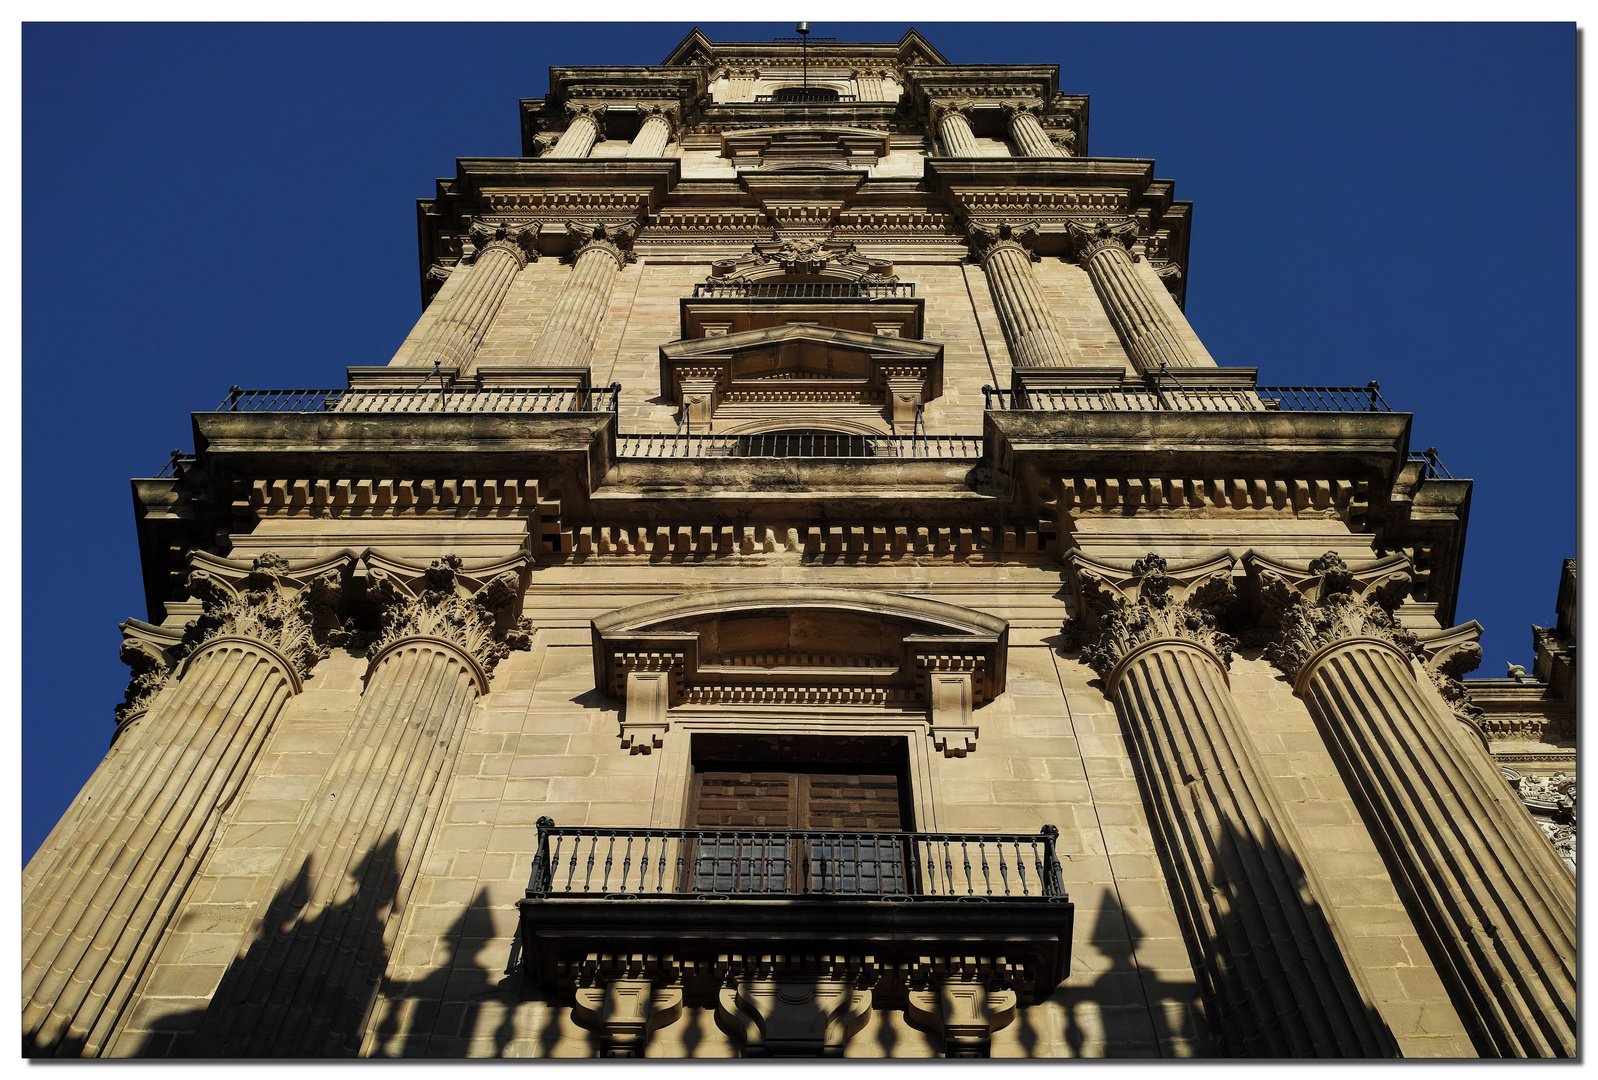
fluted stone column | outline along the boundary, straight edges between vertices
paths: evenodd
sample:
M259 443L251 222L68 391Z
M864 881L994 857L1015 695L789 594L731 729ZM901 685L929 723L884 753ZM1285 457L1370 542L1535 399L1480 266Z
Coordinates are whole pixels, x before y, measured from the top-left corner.
M1084 611L1098 638L1084 653L1118 707L1166 860L1171 888L1213 1022L1229 1054L1239 1057L1356 1057L1393 1055L1397 1049L1373 1026L1364 999L1319 909L1303 898L1313 885L1297 853L1299 841L1257 761L1228 686L1232 639L1217 631L1214 611L1233 600L1231 555L1187 565L1168 574L1164 558L1151 554L1127 571L1108 567L1074 553L1071 559Z
M1043 130L1038 114L1038 105L1005 104L1003 108L1009 130L1022 156L1031 157L1067 157Z
M1037 233L1037 222L985 224L973 222L968 225L967 239L984 271L1015 369L1064 367L1070 364L1066 343L1031 271L1031 264L1036 258L1031 249Z
M29 1056L95 1056L107 1045L130 997L208 848L222 811L237 794L273 724L339 626L336 607L351 560L348 555L294 567L270 554L249 565L197 555L191 562L190 592L201 599L204 613L184 637L186 656L175 686L157 696L120 765L115 784L98 785L103 797L50 869L24 897L23 1048Z
M529 634L515 616L528 565L525 555L467 572L453 556L422 566L368 556L367 595L378 604L384 626L373 645L362 698L348 734L279 872L279 891L269 907L260 936L218 989L200 1035L201 1056L347 1056L359 1050L363 1028L447 788L472 708L485 690L493 666L513 648L527 648Z
M552 159L575 159L588 157L594 145L604 138L603 129L605 106L574 103L567 103L565 108L568 118L568 127L545 157Z
M1139 372L1158 372L1163 364L1173 368L1200 366L1179 338L1178 331L1134 269L1135 256L1129 251L1139 235L1136 221L1126 219L1089 225L1073 222L1069 227L1079 263L1086 269L1104 307Z
M646 114L638 132L629 146L627 154L628 158L661 158L670 143L675 127L674 107L654 105L644 110Z
M958 102L934 102L931 112L948 157L979 157L981 153L970 125L968 115L973 103L968 101Z
M1345 773L1372 834L1391 864L1399 868L1417 927L1433 951L1439 972L1455 991L1455 1005L1483 1055L1510 1057L1567 1057L1576 1054L1575 883L1530 817L1472 754L1487 754L1456 734L1457 720L1425 693L1415 671L1418 642L1392 615L1410 588L1407 562L1400 555L1353 572L1332 552L1302 571L1249 556L1265 600L1280 625L1280 635L1267 654L1293 679Z
M596 338L614 287L616 275L625 264L635 260L631 247L637 228L633 225L580 224L570 221L567 225L572 245L573 272L556 301L548 321L533 350L533 361L536 366L568 369L588 367Z
M473 249L453 272L466 276L416 347L410 364L455 366L464 373L503 302L518 271L539 257L536 247L537 226L494 225L474 221L469 234Z

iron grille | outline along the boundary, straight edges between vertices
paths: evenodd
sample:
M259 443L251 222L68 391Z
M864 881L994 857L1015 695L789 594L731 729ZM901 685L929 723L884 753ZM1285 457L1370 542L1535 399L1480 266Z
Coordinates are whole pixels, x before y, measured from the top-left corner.
M980 458L984 452L982 436L884 435L771 433L767 434L717 436L676 434L619 436L616 444L619 458L662 458L769 457L818 459L909 458L964 460Z
M798 897L885 898L905 900L1000 900L1065 898L1055 827L1046 825L1038 834L1006 834L562 827L543 817L538 822L538 846L526 895L532 898L560 897L682 899L729 898L789 899Z
M1248 388L1209 388L1116 386L1029 390L1003 390L984 385L985 408L990 411L1155 411L1246 412L1269 411L1298 412L1391 412L1375 381L1363 387L1263 386Z
M722 297L757 299L844 299L867 298L913 298L915 294L915 283L870 284L857 282L759 282L730 281L726 282L704 282L694 285L693 298Z
M218 412L304 413L317 412L397 413L576 412L617 412L619 404L620 383L607 387L584 390L565 388L496 388L436 389L419 388L246 390L235 386L217 408Z

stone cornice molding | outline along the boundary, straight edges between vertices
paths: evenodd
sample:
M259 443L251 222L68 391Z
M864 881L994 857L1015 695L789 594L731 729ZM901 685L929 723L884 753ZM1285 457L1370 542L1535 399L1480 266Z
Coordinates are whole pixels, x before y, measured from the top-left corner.
M1039 230L1039 224L1035 219L1017 223L1002 222L988 223L968 221L966 227L966 236L974 257L984 266L995 253L1006 248L1017 250L1023 253L1029 261L1038 261L1039 257L1033 249Z
M538 259L537 241L538 223L523 223L489 222L482 219L474 219L469 227L464 246L468 249L463 256L463 261L474 262L489 250L504 250L517 261L518 270Z
M1229 552L1173 566L1154 552L1126 567L1096 561L1075 550L1065 557L1078 596L1079 618L1066 630L1074 640L1085 640L1082 659L1104 679L1106 690L1111 692L1124 661L1142 647L1163 640L1195 645L1215 659L1224 675L1237 641L1217 628L1217 615L1237 599L1233 580L1236 560Z
M1266 647L1265 656L1299 685L1321 653L1347 641L1362 639L1382 642L1407 658L1418 656L1418 638L1398 622L1395 612L1413 587L1410 560L1399 554L1351 568L1336 552L1328 552L1301 569L1273 561L1252 551L1245 554L1242 561L1250 576L1257 580L1265 625L1277 628L1275 638Z
M297 679L307 678L311 667L328 654L332 646L346 643L352 635L340 620L345 585L358 555L347 549L331 557L294 564L272 552L264 554L247 563L196 552L190 555L187 591L202 603L202 615L186 629L180 649L185 660L215 638L234 637L260 641L285 659Z
M1090 223L1075 221L1067 222L1068 235L1073 246L1076 260L1084 266L1097 254L1110 248L1118 246L1132 254L1133 261L1138 261L1139 255L1132 250L1137 242L1139 230L1137 220L1130 218Z
M592 223L582 223L568 220L566 227L572 245L569 257L573 263L589 250L602 250L616 260L618 268L636 260L632 245L637 233L637 225L631 222L618 224Z
M422 564L368 551L362 560L366 568L367 596L377 604L382 627L371 647L368 677L385 651L404 639L423 637L444 641L463 651L487 676L510 651L530 649L533 631L528 620L518 617L532 562L525 553L468 568L460 557L449 554Z

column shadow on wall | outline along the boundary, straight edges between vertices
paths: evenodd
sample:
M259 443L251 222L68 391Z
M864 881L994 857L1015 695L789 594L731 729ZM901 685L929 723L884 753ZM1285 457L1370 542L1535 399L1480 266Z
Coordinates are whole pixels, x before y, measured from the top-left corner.
M395 864L397 837L391 836L362 858L351 875L358 885L353 895L307 919L302 917L311 893L311 859L275 893L261 927L246 953L231 963L208 1008L170 1014L153 1023L151 1031L124 1051L134 1057L260 1058L330 1058L355 1056L390 953L383 940L384 913L393 909L399 877ZM487 892L480 891L443 936L447 949L425 978L390 982L380 992L389 1006L379 1023L376 1056L392 1056L384 1049L397 1042L400 1057L427 1054L434 1039L469 1041L485 1004L502 1001L503 1019L493 1034L497 1057L511 1042L519 980L457 956L467 930L487 923ZM447 988L480 982L484 989L446 1011ZM464 1056L464 1047L442 1045L433 1053ZM444 1013L457 1021L446 1035L437 1028Z

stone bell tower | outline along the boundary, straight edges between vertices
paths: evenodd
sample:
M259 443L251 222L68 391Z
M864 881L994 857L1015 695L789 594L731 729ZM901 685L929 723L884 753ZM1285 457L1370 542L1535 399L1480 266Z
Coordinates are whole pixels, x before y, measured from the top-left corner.
M38 1057L1575 1057L1574 566L1534 672L1467 686L1481 626L1455 617L1471 485L1410 448L1411 415L1368 386L1283 387L1208 352L1184 314L1191 210L1149 160L1092 157L1088 97L1062 92L1054 64L954 65L916 31L895 42L714 42L694 30L658 66L552 67L547 96L520 102L521 157L467 158L418 205L423 312L385 367L350 367L331 389L236 389L193 420L195 453L135 487L147 610L121 626L132 679L105 759L23 873L23 1053Z

